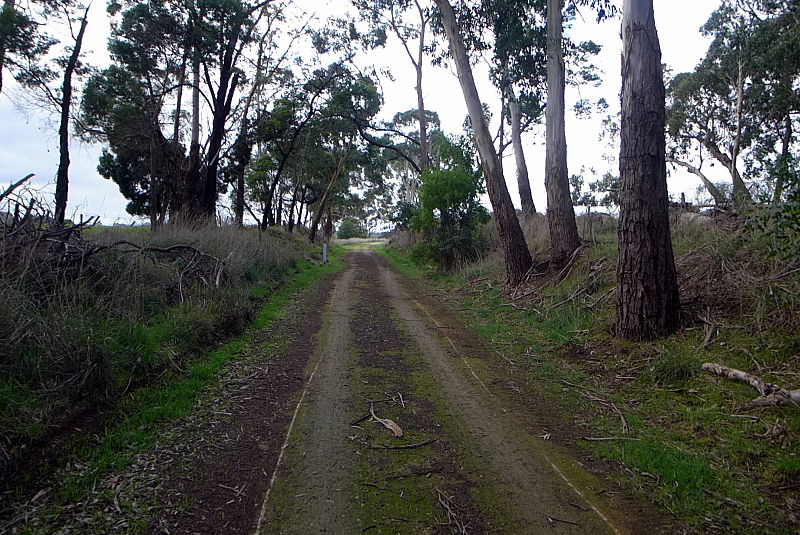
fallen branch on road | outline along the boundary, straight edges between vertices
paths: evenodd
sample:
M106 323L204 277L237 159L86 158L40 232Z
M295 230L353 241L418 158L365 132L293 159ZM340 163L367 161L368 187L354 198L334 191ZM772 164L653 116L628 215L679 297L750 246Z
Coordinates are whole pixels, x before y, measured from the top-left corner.
M389 450L401 450L417 448L423 446L436 442L437 439L432 438L425 441L413 444L403 445L392 445L378 446L367 444L370 449Z
M581 437L581 440L597 442L618 441L640 441L641 439L630 437Z
M447 525L453 526L455 533L462 535L466 535L467 533L468 524L466 524L460 519L455 510L456 506L452 499L442 492L440 489L436 488L437 500L438 502L447 513Z

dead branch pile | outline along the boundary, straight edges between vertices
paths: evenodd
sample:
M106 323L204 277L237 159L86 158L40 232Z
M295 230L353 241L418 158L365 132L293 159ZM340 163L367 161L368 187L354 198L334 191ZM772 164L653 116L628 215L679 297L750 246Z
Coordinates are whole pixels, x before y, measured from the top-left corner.
M171 369L182 370L188 356L244 329L259 303L250 297L253 289L277 286L303 251L292 238L231 227L196 227L168 225L153 232L140 228L96 228L97 218L57 225L43 197L29 185L30 176L0 190L0 379L0 479L17 464L11 460L28 455L34 442L44 444L51 433L59 433L59 424L98 402L115 402L119 397Z
M176 244L165 247L137 244L125 239L105 244L96 244L83 238L82 232L98 223L99 218L92 218L60 226L56 224L51 210L36 196L25 190L17 191L34 175L29 175L0 193L0 208L4 208L0 222L0 267L5 277L21 280L34 273L39 275L37 283L42 283L41 276L47 272L47 278L53 280L77 280L86 275L96 275L101 272L94 260L95 256L106 251L119 255L142 255L154 263L168 264L175 268L182 302L184 298L184 288L188 285L199 283L208 287L219 287L227 259L221 260L188 244ZM46 286L39 289L46 291Z
M741 233L731 234L706 229L705 232L713 232L713 236L706 236L701 244L676 258L677 267L682 301L699 315L710 312L720 316L744 316L750 319L758 329L780 326L794 328L800 327L800 262L797 258L788 260L769 258L752 237Z

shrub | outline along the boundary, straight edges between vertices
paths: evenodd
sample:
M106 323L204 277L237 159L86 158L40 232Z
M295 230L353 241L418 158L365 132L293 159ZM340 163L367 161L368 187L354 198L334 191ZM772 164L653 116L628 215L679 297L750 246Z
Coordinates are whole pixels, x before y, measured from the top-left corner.
M368 234L366 228L362 225L360 221L352 217L348 217L341 222L336 236L341 239L358 238L367 238Z
M800 173L794 167L796 162L792 161L782 165L778 165L773 172L775 179L779 178L785 183L784 194L775 203L761 206L751 214L750 226L762 232L772 254L787 260L791 260L800 257Z
M653 361L651 368L655 382L661 385L666 385L671 384L689 379L697 374L700 368L700 364L694 359L686 355L666 353Z
M420 261L431 261L447 272L462 263L477 259L486 251L487 243L481 227L490 220L488 212L479 202L479 196L483 191L481 173L473 169L462 148L440 138L437 149L440 155L440 169L425 171L419 192L420 206L411 219L411 230L424 233L424 239L412 248L412 257Z

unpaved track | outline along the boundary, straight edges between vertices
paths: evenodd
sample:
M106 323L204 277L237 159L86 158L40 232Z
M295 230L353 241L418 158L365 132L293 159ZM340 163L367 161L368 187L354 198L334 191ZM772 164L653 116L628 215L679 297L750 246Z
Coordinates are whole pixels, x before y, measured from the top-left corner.
M264 506L256 533L357 533L357 500L354 482L358 454L349 437L348 404L353 402L348 393L348 366L355 365L348 342L351 321L360 321L354 314L354 286L379 285L373 293L381 294L406 333L410 333L413 344L439 385L448 406L446 412L459 422L468 437L461 447L472 449L471 455L482 460L483 468L468 476L480 486L489 486L507 502L504 506L511 518L505 520L515 533L627 533L606 505L597 503L574 478L555 466L545 448L531 445L537 440L525 434L519 423L505 416L505 410L472 371L459 352L458 343L447 337L432 314L404 290L399 277L374 251L356 251L350 255L350 267L342 275L328 309L319 360L298 408L297 425L290 431L286 455L275 475L275 483ZM376 272L378 276L353 281L359 269ZM442 527L430 526L433 533Z
M622 529L614 525L606 516L585 500L584 496L551 461L544 452L538 451L521 442L519 433L502 416L502 409L495 404L484 384L460 365L455 345L446 337L447 346L443 345L436 321L423 306L403 292L394 272L385 266L380 266L382 282L391 298L391 304L401 320L407 325L423 357L443 389L454 413L468 429L478 447L478 454L486 459L487 469L483 475L490 483L499 486L509 498L515 515L514 524L525 527L521 532L534 533L623 533Z
M352 494L353 460L346 448L346 437L349 426L345 414L346 399L343 393L347 391L349 358L348 343L350 326L351 290L355 269L351 265L341 276L333 292L326 314L322 349L299 405L297 424L290 431L285 445L286 455L280 462L286 466L276 467L274 478L291 476L299 491L293 496L271 497L273 487L268 490L255 533L353 533L352 516L348 509ZM285 492L287 488L279 483L275 490ZM273 505L280 500L280 506Z

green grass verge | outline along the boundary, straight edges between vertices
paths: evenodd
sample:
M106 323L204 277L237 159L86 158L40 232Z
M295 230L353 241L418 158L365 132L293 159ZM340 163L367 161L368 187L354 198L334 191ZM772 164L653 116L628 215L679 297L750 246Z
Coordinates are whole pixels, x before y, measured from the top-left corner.
M88 466L80 475L71 476L62 481L57 491L63 503L75 502L83 498L99 478L128 466L139 453L150 450L155 443L161 430L170 423L191 413L201 393L215 383L218 375L224 366L237 358L252 340L252 333L248 333L227 343L217 349L192 359L184 373L173 371L168 373L155 384L137 390L118 404L110 423L99 435L78 437L71 444L71 457L77 462ZM250 331L263 329L280 317L284 308L298 292L318 282L325 275L339 271L345 267L342 248L333 248L330 264L314 265L307 261L299 262L297 272L265 298L265 302L250 327ZM267 289L257 288L256 294L265 294Z
M448 295L453 306L459 308L467 324L496 348L505 358L488 354L487 374L511 373L508 362L514 362L513 377L544 395L590 437L622 437L619 415L581 395L586 391L619 407L631 428L626 437L634 440L578 444L593 456L618 462L626 468L610 475L642 499L658 504L694 529L749 533L773 533L787 516L799 513L788 495L800 476L800 447L794 438L800 430L800 415L796 409L776 408L740 413L737 406L757 396L752 387L712 377L699 371L701 363L711 361L746 370L761 367L783 366L786 375L764 375L764 379L791 387L798 370L786 363L796 362L797 334L767 327L760 332L737 326L737 318L729 319L730 325L717 327L711 343L704 345L705 330L695 326L658 342L634 343L617 340L611 335L614 315L613 297L600 299L614 286L613 267L597 269L601 265L613 266L616 248L613 243L601 243L588 251L567 280L558 285L541 285L536 301L516 308L505 305L499 290L504 273L477 265L448 276L414 264L399 251L377 248L399 271ZM594 276L586 302L576 299L560 304Z

